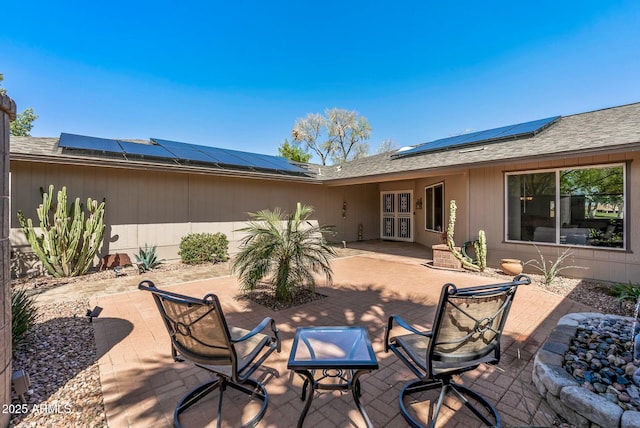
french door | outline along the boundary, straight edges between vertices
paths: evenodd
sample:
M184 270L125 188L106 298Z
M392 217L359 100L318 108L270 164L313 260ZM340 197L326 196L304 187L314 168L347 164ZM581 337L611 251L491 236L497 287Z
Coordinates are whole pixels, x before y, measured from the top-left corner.
M389 191L381 192L381 239L403 241L413 241L413 222L412 193L411 189L403 191Z

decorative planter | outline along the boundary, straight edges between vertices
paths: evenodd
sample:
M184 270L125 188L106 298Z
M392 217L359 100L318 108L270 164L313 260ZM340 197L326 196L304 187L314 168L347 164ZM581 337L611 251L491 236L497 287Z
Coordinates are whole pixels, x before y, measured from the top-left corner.
M458 270L462 270L462 265L460 261L451 252L446 244L441 244L432 246L433 258L433 266L437 268L441 268ZM456 247L458 251L460 251L460 247Z
M520 274L523 270L523 262L518 259L501 259L501 268L503 272L508 275L513 276Z

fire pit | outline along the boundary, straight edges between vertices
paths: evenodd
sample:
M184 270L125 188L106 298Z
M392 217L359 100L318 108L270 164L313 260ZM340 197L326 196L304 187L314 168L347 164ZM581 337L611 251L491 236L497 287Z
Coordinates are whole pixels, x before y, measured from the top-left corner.
M640 419L638 387L631 380L635 371L632 361L633 357L633 318L595 313L575 313L564 316L560 321L536 356L534 363L533 380L538 392L542 395L553 410L573 425L587 427L592 425L626 427L640 426Z

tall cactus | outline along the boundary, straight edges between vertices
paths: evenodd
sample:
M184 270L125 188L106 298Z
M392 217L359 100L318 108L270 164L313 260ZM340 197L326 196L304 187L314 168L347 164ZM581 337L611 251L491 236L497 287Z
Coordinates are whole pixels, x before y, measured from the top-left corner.
M36 232L31 219L26 219L21 210L17 214L24 233L33 250L49 273L56 277L66 277L82 275L90 268L94 257L102 244L105 228L104 221L105 201L99 204L96 200L88 198L86 205L88 216L85 221L85 211L78 197L71 206L67 206L66 186L57 192L57 203L54 210L52 206L54 186L50 185L47 193L41 188L43 202L37 209L37 214L40 221L40 230Z
M454 238L456 215L457 206L455 200L450 200L450 212L449 221L446 238L447 244L451 252L462 264L466 268L477 271L484 271L486 267L486 238L484 230L479 230L479 239L473 242L473 243L477 258L477 262L475 264L469 257L465 257L455 246Z

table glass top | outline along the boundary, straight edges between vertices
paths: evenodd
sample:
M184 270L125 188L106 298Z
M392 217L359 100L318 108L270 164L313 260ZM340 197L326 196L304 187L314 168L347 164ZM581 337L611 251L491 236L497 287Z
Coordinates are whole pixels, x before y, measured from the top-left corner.
M372 348L366 329L362 327L302 327L297 329L293 344L288 366L292 368L300 367L305 368L326 368L330 367L351 368L377 368L377 360Z

